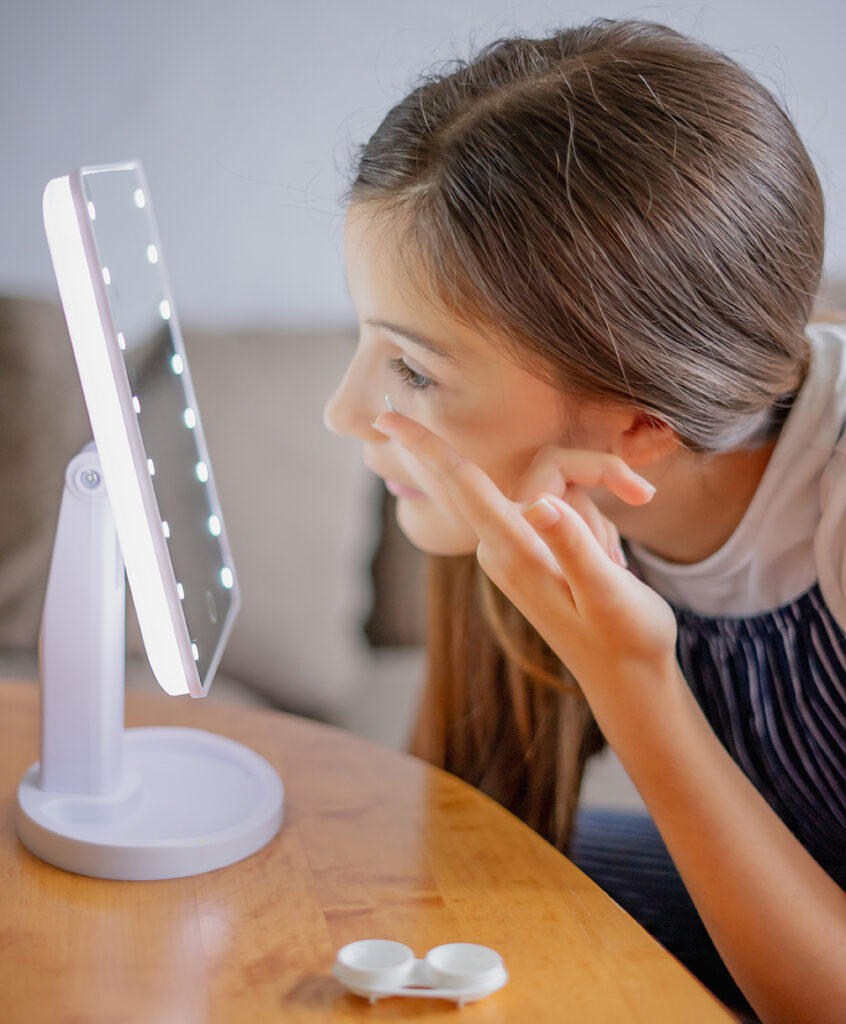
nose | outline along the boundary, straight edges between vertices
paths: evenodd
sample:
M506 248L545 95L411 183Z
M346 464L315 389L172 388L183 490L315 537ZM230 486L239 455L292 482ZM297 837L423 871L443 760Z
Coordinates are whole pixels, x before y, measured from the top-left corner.
M372 423L378 414L384 410L384 383L380 388L379 375L375 366L370 365L365 353L359 347L338 387L330 397L324 407L323 422L327 429L336 434L350 436L366 441L386 440L385 435L373 428Z

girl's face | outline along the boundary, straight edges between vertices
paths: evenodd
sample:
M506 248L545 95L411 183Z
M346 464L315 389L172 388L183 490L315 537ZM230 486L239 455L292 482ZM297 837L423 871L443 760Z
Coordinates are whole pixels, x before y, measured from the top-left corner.
M396 410L422 423L465 457L478 464L507 495L541 446L568 444L570 411L565 409L561 393L514 363L495 342L492 331L480 324L478 330L459 323L428 294L410 256L400 251L399 235L389 218L352 208L346 220L345 253L349 291L359 319L360 333L357 349L344 378L326 406L324 420L330 430L363 440L365 465L384 479L388 490L397 496L397 519L404 533L418 548L433 554L451 555L475 552L478 541L474 531L453 506L431 496L425 471L407 451L371 426L376 416L387 409L386 394ZM603 440L594 427L588 439L580 429L580 447L603 449Z

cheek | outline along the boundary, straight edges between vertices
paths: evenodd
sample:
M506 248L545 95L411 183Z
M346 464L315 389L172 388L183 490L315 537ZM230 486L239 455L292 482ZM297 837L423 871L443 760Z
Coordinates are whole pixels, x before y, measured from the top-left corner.
M558 395L547 388L539 394L536 389L524 394L514 387L514 393L508 405L504 403L480 428L476 423L462 440L463 447L455 446L459 452L479 465L506 496L512 493L514 486L529 469L540 450L547 447L564 448L586 447L581 443L579 430L562 408Z
M478 439L475 446L467 444L463 449L456 446L456 450L479 466L485 472L504 495L508 496L517 482L528 470L539 449L548 444L558 443L555 435L538 434L515 445L515 437L497 437L493 430L486 437Z
M458 513L428 498L400 499L397 504L396 517L401 530L411 543L420 550L433 555L451 556L475 553L478 543L476 533Z
M494 460L486 467L486 472L504 495L509 496L516 483L528 469L539 446L516 453L506 454Z

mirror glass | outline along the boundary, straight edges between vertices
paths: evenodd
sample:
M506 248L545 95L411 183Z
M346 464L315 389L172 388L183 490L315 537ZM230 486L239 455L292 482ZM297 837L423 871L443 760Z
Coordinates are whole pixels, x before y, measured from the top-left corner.
M135 167L85 171L82 175L83 189L119 348L124 362L164 533L201 681L205 684L232 605L232 569L222 533L222 517L210 478L208 460L183 345L171 307L155 222L143 179Z

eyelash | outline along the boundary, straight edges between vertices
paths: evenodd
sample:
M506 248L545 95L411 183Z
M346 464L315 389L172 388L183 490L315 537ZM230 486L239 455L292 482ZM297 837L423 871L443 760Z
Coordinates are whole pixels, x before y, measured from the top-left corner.
M410 387L417 390L424 390L432 386L435 382L414 370L401 358L397 357L390 360L391 367L404 381Z

